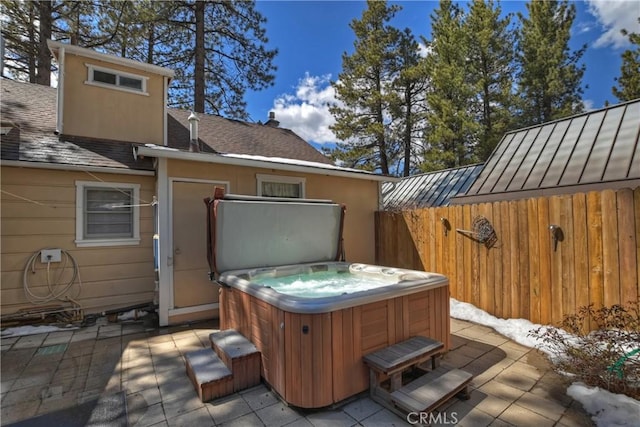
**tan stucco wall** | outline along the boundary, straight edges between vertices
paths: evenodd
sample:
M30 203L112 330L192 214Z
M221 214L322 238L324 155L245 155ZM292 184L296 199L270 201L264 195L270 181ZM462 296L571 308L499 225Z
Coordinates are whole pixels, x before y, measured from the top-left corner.
M300 177L305 178L306 198L329 199L346 205L346 213L344 231L345 248L347 261L354 262L375 263L375 236L374 213L378 208L378 182L340 177L280 171L269 169L170 160L168 167L168 177L173 178L186 178L228 181L230 186L230 194L257 195L257 174L288 176ZM203 219L205 210L203 204Z
M44 248L59 248L69 252L78 262L82 287L77 301L90 313L152 301L154 296L153 231L153 207L140 207L140 244L133 246L117 246L77 248L75 242L76 189L75 181L101 180L107 182L131 183L140 184L140 202L150 201L155 193L155 178L151 176L139 176L61 171L1 166L0 171L2 189L1 200L1 228L0 241L1 279L0 297L2 314L12 313L21 308L34 307L26 298L23 286L23 272L30 256ZM44 295L46 290L46 265L37 262L37 274L27 273L30 290L37 295Z
M68 135L146 143L163 144L164 86L163 77L135 69L67 53L64 58L64 66L63 123L61 132ZM149 78L147 82L147 91L148 95L144 95L86 84L88 73L87 63L114 70L123 71Z

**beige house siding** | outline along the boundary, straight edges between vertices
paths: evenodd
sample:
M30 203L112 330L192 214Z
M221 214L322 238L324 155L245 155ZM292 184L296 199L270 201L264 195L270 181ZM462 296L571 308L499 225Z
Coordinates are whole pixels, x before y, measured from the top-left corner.
M140 244L131 246L76 247L76 181L114 182L139 184L141 203L151 201L155 191L155 178L151 176L141 176L101 173L91 173L24 168L3 166L0 170L3 192L1 196L2 208L0 254L2 268L0 300L3 315L24 308L33 307L26 297L23 287L23 272L28 261L33 254L45 248L59 248L70 253L77 260L82 285L77 301L82 305L86 313L100 312L106 309L153 301L154 296L153 229L153 208L148 206L140 207ZM46 290L46 265L37 261L37 274L27 273L29 288L35 295L44 295ZM61 282L66 283L70 277L71 268L67 268ZM71 296L76 294L73 286Z
M164 81L162 76L124 66L67 53L64 59L64 67L63 120L61 134L143 143L163 144L164 127L163 118L165 114L164 103ZM147 77L147 95L133 93L113 88L107 88L86 84L88 73L86 63L114 70Z
M333 176L279 171L274 169L257 168L172 160L168 166L168 177L173 178L186 178L212 180L229 182L230 188L229 192L234 194L257 195L257 174L300 177L305 179L305 198L328 199L340 203L345 204L347 209L344 230L345 249L347 260L351 262L375 263L375 235L374 213L378 208L378 183L374 181ZM205 209L203 204L202 209L204 222Z

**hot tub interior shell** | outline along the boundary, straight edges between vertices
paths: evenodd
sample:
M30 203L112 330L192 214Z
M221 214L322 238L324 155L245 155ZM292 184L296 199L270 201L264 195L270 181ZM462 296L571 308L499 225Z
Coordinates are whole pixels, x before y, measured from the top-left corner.
M447 351L450 345L449 304L449 290L446 281L426 290L329 312L312 314L294 313L283 310L239 289L225 286L220 289L220 329L235 329L254 343L262 355L262 377L289 404L303 408L319 408L334 404L369 388L368 372L362 361L361 356L417 335L430 337L443 342Z

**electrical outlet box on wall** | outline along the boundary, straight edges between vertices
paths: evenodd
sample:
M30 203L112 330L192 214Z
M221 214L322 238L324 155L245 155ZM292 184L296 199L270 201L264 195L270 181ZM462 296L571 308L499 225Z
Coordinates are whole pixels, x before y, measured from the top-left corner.
M61 262L61 249L45 249L41 250L41 263Z

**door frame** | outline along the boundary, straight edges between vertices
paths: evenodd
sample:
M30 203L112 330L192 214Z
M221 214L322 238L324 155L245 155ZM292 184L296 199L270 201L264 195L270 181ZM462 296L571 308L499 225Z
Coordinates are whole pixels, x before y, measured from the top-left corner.
M173 184L177 182L198 183L216 185L225 187L225 192L230 192L230 181L204 179L181 177L167 177L166 182L167 203L164 206L166 213L166 222L160 218L160 231L165 230L165 239L160 233L160 241L161 255L160 271L159 298L161 302L159 309L159 314L160 326L167 326L169 323L169 317L215 309L219 309L219 304L215 303L179 308L175 308L174 299L174 278L173 263L174 245L173 232L174 234L173 223L174 216L173 207L174 203L173 198ZM165 267L163 275L162 267Z

